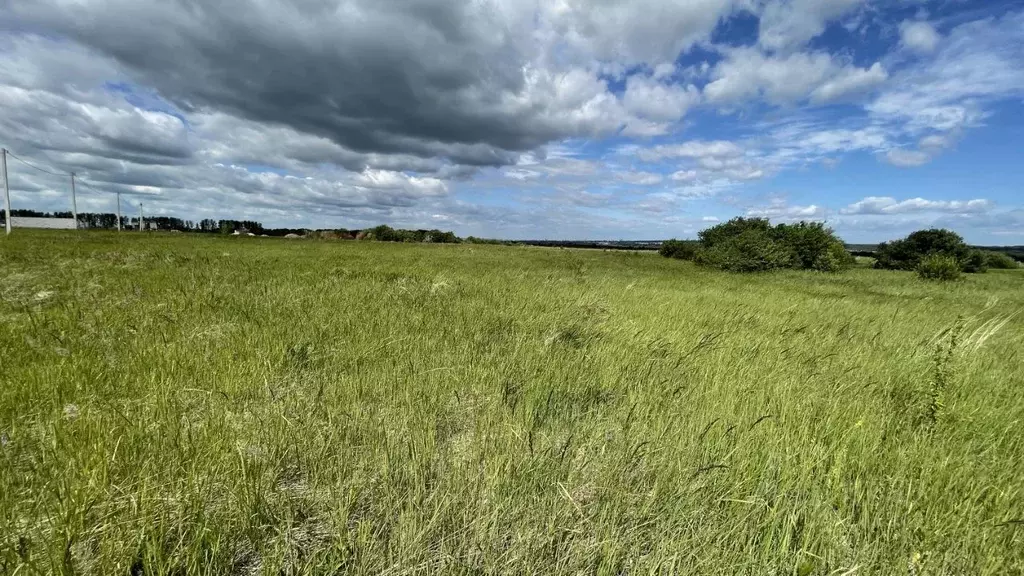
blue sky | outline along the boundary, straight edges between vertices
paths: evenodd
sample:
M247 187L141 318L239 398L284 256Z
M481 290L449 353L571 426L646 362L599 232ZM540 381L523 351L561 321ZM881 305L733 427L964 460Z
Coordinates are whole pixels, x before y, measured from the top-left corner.
M977 244L1024 244L1024 173L1019 158L1024 136L1024 6L1010 1L728 0L553 1L489 0L471 4L449 0L381 4L367 0L279 2L240 0L196 8L174 1L84 0L73 5L45 0L0 8L0 143L31 162L57 172L76 172L84 183L80 210L112 210L111 191L146 195L151 212L191 218L246 218L277 226L360 227L378 224L453 229L459 234L509 238L632 239L692 237L703 227L738 216L827 221L849 242L878 242L931 226L951 227ZM14 207L65 210L66 181L11 162Z

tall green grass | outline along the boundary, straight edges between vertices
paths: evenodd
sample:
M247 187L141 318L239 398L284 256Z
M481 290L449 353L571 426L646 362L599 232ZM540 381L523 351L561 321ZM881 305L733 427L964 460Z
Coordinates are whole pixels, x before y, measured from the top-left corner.
M713 272L655 255L472 245L432 246L218 237L19 232L0 243L0 574L436 574L1011 574L1024 572L1024 272L996 271L949 285L921 282L913 274L858 269L842 275L794 272L749 276Z

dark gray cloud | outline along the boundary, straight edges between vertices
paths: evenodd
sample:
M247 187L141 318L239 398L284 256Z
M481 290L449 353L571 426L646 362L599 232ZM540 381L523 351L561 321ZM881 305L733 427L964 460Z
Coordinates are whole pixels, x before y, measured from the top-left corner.
M367 153L406 153L424 157L445 157L467 165L500 165L514 161L514 152L531 149L574 129L549 115L543 95L531 94L524 68L528 61L514 23L482 3L454 2L448 0L336 2L317 0L283 2L201 1L172 0L158 3L118 0L68 3L45 1L9 3L4 10L19 29L64 36L113 59L140 84L156 88L162 96L184 111L216 110L263 123L278 124L325 137L352 151Z

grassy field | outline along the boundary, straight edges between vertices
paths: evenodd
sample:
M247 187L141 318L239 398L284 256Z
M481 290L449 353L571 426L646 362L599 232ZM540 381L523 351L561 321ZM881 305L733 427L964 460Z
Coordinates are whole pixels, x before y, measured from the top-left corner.
M1022 574L1024 566L1024 271L992 272L952 285L925 284L912 274L859 269L837 276L796 272L746 277L713 272L651 254L469 245L411 245L194 236L20 231L0 244L0 574L160 574Z

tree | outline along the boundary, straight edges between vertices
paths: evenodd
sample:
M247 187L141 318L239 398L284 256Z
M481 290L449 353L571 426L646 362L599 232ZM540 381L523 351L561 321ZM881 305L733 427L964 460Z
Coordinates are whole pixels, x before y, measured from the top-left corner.
M987 271L987 262L984 254L977 250L973 250L966 244L961 236L952 231L944 229L930 229L913 232L907 238L881 244L877 249L875 268L881 269L910 271L917 270L922 261L929 256L941 256L956 260L962 272L979 273Z
M453 231L443 231L435 229L430 231L429 235L430 239L429 241L433 243L457 243L460 241Z
M378 226L366 231L366 239L381 241L401 241L400 237L394 229L386 225L380 225Z

